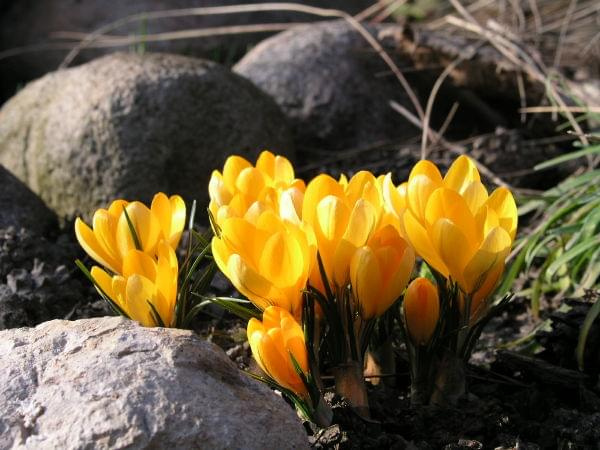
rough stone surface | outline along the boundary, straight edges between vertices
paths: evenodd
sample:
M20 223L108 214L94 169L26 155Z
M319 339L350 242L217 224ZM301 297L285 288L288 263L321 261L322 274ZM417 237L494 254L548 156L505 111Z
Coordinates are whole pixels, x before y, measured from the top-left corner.
M38 233L44 233L57 226L57 216L46 206L40 198L36 195L15 176L0 165L0 212L0 229L11 227L21 228L22 227L32 230Z
M291 146L287 124L276 104L250 82L211 62L166 54L141 55L117 53L71 69L52 73L30 84L4 105L0 112L0 162L22 180L63 218L79 214L87 215L118 197L149 201L157 191L182 194L186 200L198 199L199 205L206 204L208 179L212 170L221 167L226 157L233 152L252 158L265 148L291 156Z
M307 438L300 421L290 407L279 397L263 385L238 371L222 350L187 331L139 327L136 323L120 318L106 318L75 321L50 321L32 329L17 329L0 332L0 447L25 449L142 448L190 449L195 448L228 449L275 449L308 448Z
M0 101L14 94L19 84L39 77L50 71L56 70L69 51L64 45L57 48L58 39L53 39L54 33L65 32L90 33L115 21L134 14L172 9L235 5L241 3L264 3L269 0L253 0L241 2L237 0L139 0L113 1L108 8L105 0L1 0L0 5L0 51L38 45L43 45L38 51L17 53L4 61L0 75ZM114 35L136 36L220 26L269 23L302 22L319 19L321 17L305 14L281 11L218 15L187 15L156 20L138 20L122 25L108 34ZM213 56L224 62L231 60L270 33L233 34L143 43L145 51L158 51L195 56ZM371 5L372 0L303 0L295 3L330 8L342 9L350 13L355 13ZM116 49L108 47L85 50L75 61L78 65Z
M317 149L332 150L358 147L396 138L414 135L416 129L388 106L391 99L407 105L401 86L393 76L385 75L389 70L361 35L345 21L327 21L314 24L297 27L265 40L251 51L234 67L234 71L246 77L274 98L291 121L297 149ZM382 26L367 28L375 36Z

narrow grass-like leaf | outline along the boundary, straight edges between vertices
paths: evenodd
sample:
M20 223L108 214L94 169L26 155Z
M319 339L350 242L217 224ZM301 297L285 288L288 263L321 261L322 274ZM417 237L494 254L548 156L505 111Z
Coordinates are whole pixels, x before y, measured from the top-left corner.
M573 259L577 256L589 249L600 245L600 235L595 238L587 241L582 242L572 248L568 251L563 254L552 263L548 268L547 272L549 276L553 276L559 269L563 264L565 264Z
M228 297L210 297L195 293L191 294L218 305L244 320L247 321L253 318L262 319L262 314L250 301Z
M123 211L126 218L127 223L136 249L142 251L142 246L134 226L127 212L125 207L123 207Z
M584 370L584 361L585 347L587 340L588 335L593 323L600 313L600 301L596 300L588 312L582 326L580 330L578 341L576 349L576 356L578 364L580 370Z
M572 160L594 154L600 154L600 145L585 148L585 149L565 154L555 158L546 161L535 166L534 165L534 170L540 170L556 166Z
M160 327L161 327L165 328L166 326L163 321L161 317L154 304L148 300L146 300L147 303L150 307L150 311L156 324Z
M120 306L113 301L100 286L95 280L91 274L91 272L85 266L81 260L77 259L75 263L85 276L91 281L94 286L99 292L101 296L109 305L116 314L131 319Z

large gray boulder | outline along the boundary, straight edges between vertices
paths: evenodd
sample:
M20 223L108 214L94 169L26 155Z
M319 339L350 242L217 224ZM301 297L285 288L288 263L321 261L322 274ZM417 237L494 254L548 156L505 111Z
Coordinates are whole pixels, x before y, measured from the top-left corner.
M107 56L75 68L53 72L27 86L0 109L0 162L22 180L62 217L80 214L87 216L98 207L103 207L116 197L149 201L156 192L179 193L187 200L197 199L201 208L207 201L207 186L211 170L221 167L226 157L234 152L252 159L265 148L293 157L287 124L276 104L248 81L217 64L202 60L165 54L142 55L118 53Z
M0 212L0 230L12 227L17 229L24 228L31 230L37 233L43 234L57 226L57 217L44 203L44 202L16 177L0 164Z
M246 77L274 98L291 122L297 149L314 149L335 150L358 147L415 135L416 129L389 107L390 99L403 104L408 104L401 86L364 38L346 20L323 22L297 27L265 40L253 49L234 67L234 71ZM366 26L370 33L375 36L386 26Z
M75 321L51 321L30 329L18 329L0 332L0 448L39 449L127 448L132 449L189 449L194 448L227 449L279 449L308 448L307 439L300 421L293 410L279 397L263 385L238 371L220 348L201 340L189 331L156 328L143 328L121 317Z
M319 16L283 11L209 15L204 16L187 14L177 17L164 17L157 20L144 19L141 13L186 8L228 6L244 3L264 3L270 0L169 0L140 0L112 1L109 6L106 0L1 0L0 5L0 52L26 47L27 51L17 51L1 63L0 80L0 102L14 93L19 85L57 69L69 51L64 39L56 38L56 33L65 32L77 33L81 36L126 17L138 14L138 20L123 24L107 34L125 36L139 36L185 30L197 30L202 28L234 25L295 22L304 22L321 18ZM224 62L230 61L271 33L264 33L226 34L183 39L148 42L135 47L149 51L157 51L195 56L213 56ZM371 5L373 0L302 0L297 3L328 8L342 9L350 13L355 13ZM109 52L116 51L114 47L85 49L75 60L74 64L81 64ZM116 49L128 49L122 46ZM77 42L71 39L66 42Z

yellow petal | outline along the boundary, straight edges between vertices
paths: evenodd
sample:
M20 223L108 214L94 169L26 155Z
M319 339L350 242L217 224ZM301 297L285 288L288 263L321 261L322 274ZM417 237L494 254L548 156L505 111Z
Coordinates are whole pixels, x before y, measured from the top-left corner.
M127 213L140 242L141 250L148 253L153 253L161 233L160 223L154 214L144 205L140 202L136 201L128 204L125 210ZM130 227L124 212L119 218L117 225L116 239L120 254L124 258L130 250L136 248Z
M512 241L515 238L518 220L517 208L513 197L510 191L503 187L499 187L490 196L487 203L488 206L495 211L499 219L500 226L506 230Z
M252 166L246 159L236 155L228 157L224 165L223 172L223 180L228 190L233 193L235 189L236 181L239 175L244 169Z
M439 219L447 219L459 228L471 246L477 245L477 232L475 220L464 199L456 192L447 188L441 188L434 191L431 195L427 203L425 211L425 220L430 229Z
M151 314L151 310L148 302L154 303L156 294L155 286L151 281L144 277L139 275L133 275L127 278L126 291L126 302L128 311L131 319L139 322L144 326L151 327L158 326Z
M344 189L337 181L328 175L322 174L316 177L310 182L306 188L302 210L302 217L305 222L314 226L317 218L317 210L318 206L323 199L328 196L333 196L342 199L344 196Z
M259 156L256 164L256 168L268 175L270 179L274 182L289 184L294 180L294 170L289 160L284 157L279 155L275 156L270 151L263 151Z
M383 274L383 281L382 296L380 300L377 304L376 316L378 317L384 314L387 310L400 296L405 289L411 276L415 261L414 252L411 247L407 246L403 249L391 247L384 247L376 251L376 256Z
M253 200L258 199L262 191L266 185L266 181L264 175L257 169L253 167L248 167L241 171L235 183L236 189L245 194L249 198Z
M467 204L472 215L476 215L480 208L485 204L488 199L488 194L486 189L480 181L475 181L467 185L462 194L462 196Z
M441 185L443 180L438 168L435 164L430 161L426 160L419 160L411 170L408 183L414 178L421 175L425 176L430 179L433 183L437 185Z
M382 283L381 271L376 257L372 250L366 245L356 250L352 258L350 268L350 277L353 291L358 300L360 306L359 311L363 320L368 320L374 317L377 311L377 303L380 298Z
M409 209L401 217L401 227L418 255L422 258L434 269L446 278L449 274L449 270L447 266L440 256L432 240L427 231L415 217Z
M156 263L154 259L147 254L141 251L132 249L128 252L123 261L123 276L126 278L134 274L141 275L148 279L154 281L156 277Z
M441 184L433 182L429 177L422 175L416 175L407 183L407 203L414 216L421 221L425 221L425 209L429 199L433 192L439 188Z
M154 196L151 206L152 213L156 216L159 221L162 232L163 238L168 241L173 248L177 247L182 232L185 225L186 213L186 208L183 200L179 195L174 195L169 198L163 193L159 193Z
M283 219L299 225L301 218L304 194L300 189L293 187L288 189L287 189L281 193L279 205L279 214Z
M485 283L488 276L498 264L504 266L504 261L510 250L511 240L507 232L501 227L496 227L490 231L481 246L469 261L464 270L465 290L468 294L472 293L480 289Z
M92 227L98 244L109 258L118 264L121 258L116 243L116 221L106 209L99 209L94 214Z
M104 271L104 270L97 266L93 266L91 270L91 275L95 282L98 286L111 300L115 301L116 296L113 291L112 284L112 277Z
M451 221L447 219L442 218L435 223L432 230L432 239L438 253L448 269L451 278L464 288L465 284L463 276L463 272L474 251L470 245L468 240L462 230Z
M233 196L233 192L229 191L228 187L226 185L220 172L216 170L214 170L211 175L208 187L210 200L215 202L217 206L222 206L228 204Z
M294 285L298 279L302 276L303 270L303 257L301 249L298 243L290 236L285 233L279 232L270 237L265 244L260 258L259 267L259 272L275 285L283 287Z
M475 181L480 182L480 176L477 168L474 162L468 157L464 155L461 155L454 161L445 176L443 182L445 187L451 189L460 194L463 194L464 192L471 183Z
M98 242L93 232L81 219L77 218L75 222L75 233L78 241L86 253L96 261L115 273L119 273L121 269L121 263L113 258L105 252Z
M172 247L164 241L159 244L158 257L158 261L156 267L156 288L160 296L156 306L161 316L165 322L165 326L171 326L174 314L177 296L178 272L178 268L176 256Z
M264 310L267 306L275 304L285 309L289 310L291 306L288 299L270 282L263 276L258 273L253 269L237 254L233 254L228 259L226 272L233 285L244 295L256 305L259 309Z

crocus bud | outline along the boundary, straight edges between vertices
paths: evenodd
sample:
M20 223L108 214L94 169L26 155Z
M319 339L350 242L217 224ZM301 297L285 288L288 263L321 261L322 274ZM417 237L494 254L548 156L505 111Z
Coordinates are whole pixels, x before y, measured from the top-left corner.
M405 293L403 306L406 325L410 336L415 345L424 345L428 344L435 330L439 316L439 299L437 289L428 279L420 277L412 281L407 288Z
M292 391L300 396L307 396L307 391L305 386L297 372L292 359L292 354L304 374L309 372L308 357L305 344L303 330L296 320L285 309L275 306L270 306L263 312L263 321L253 318L248 322L247 335L254 358L266 375L283 387Z

